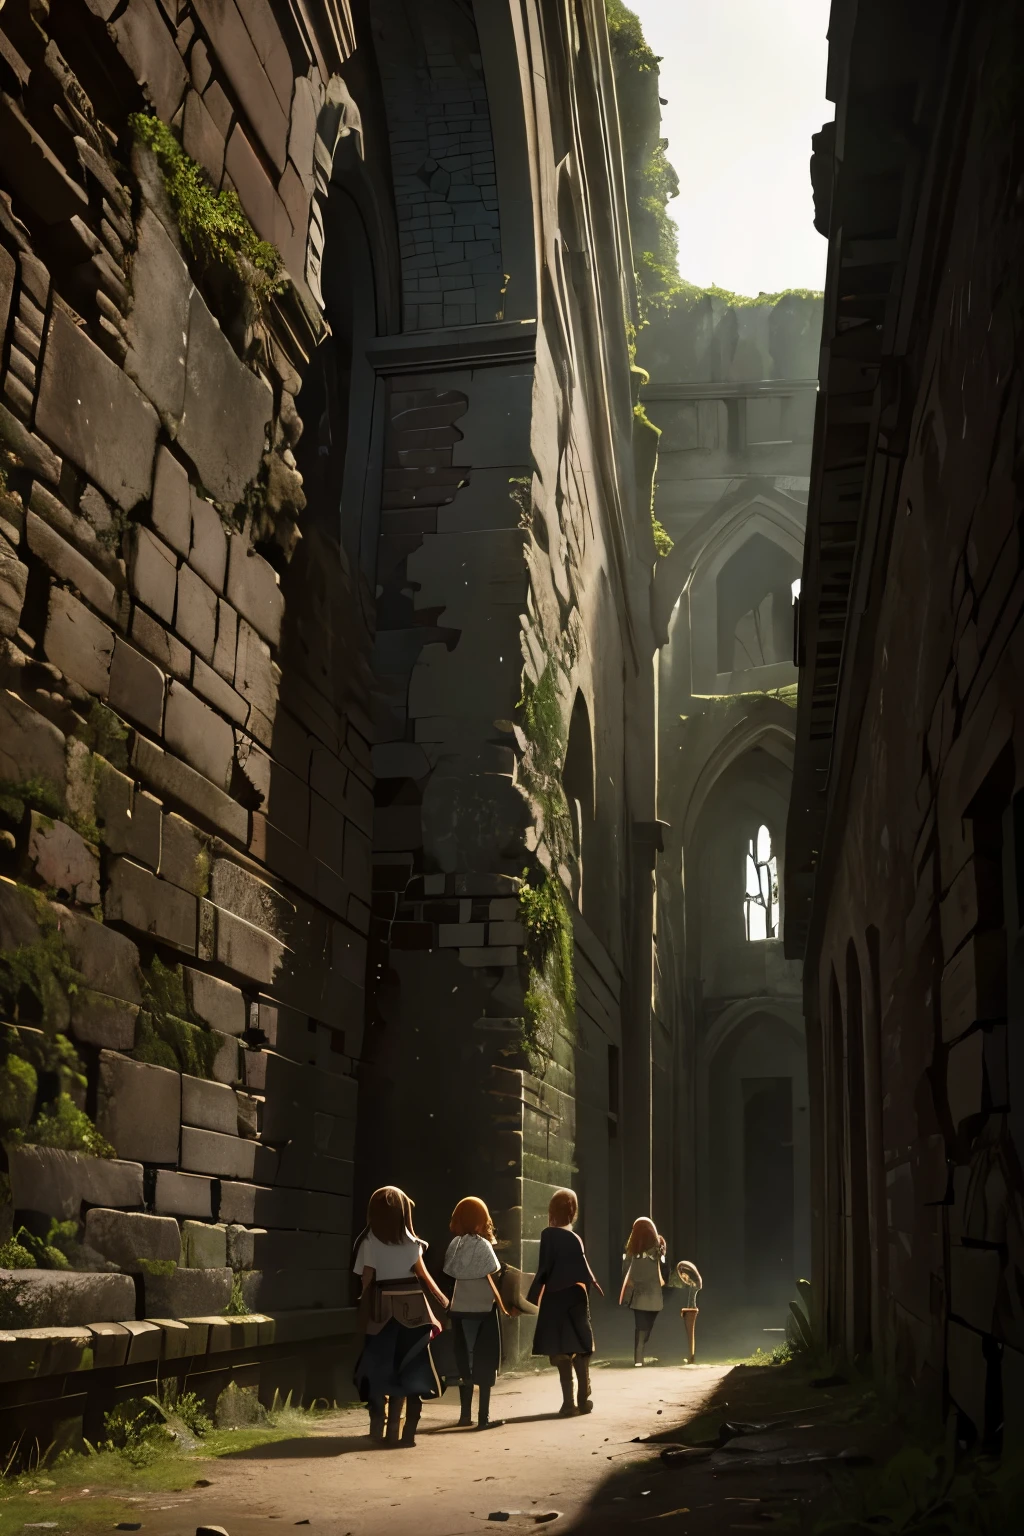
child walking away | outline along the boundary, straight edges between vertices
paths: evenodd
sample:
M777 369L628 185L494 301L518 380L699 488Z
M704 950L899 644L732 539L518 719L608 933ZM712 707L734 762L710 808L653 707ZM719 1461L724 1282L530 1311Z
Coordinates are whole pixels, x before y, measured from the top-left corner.
M451 1310L456 1358L459 1367L461 1411L459 1426L471 1426L473 1389L476 1385L479 1395L478 1428L482 1430L502 1423L489 1418L490 1395L500 1364L501 1344L498 1311L505 1312L494 1278L503 1268L494 1250L495 1230L486 1203L472 1196L459 1200L451 1217L450 1230L454 1235L444 1261L444 1273L455 1281Z
M560 1416L592 1412L589 1360L595 1349L589 1309L588 1287L592 1285L603 1295L586 1259L582 1242L572 1229L578 1210L577 1196L571 1189L557 1190L549 1204L549 1224L541 1234L538 1267L526 1299L532 1303L540 1302L532 1354L546 1356L559 1372L563 1398ZM576 1378L577 1398L573 1401L573 1374Z
M369 1407L371 1438L392 1445L413 1446L423 1398L436 1398L441 1391L430 1354L430 1340L441 1331L430 1302L446 1310L449 1302L427 1272L422 1258L428 1244L414 1234L412 1201L398 1187L386 1186L375 1191L369 1202L366 1227L356 1242L353 1269L362 1279L360 1317L365 1333L363 1347L356 1364L354 1381L360 1397ZM406 1406L405 1429L400 1431L403 1400ZM385 1402L388 1408L385 1433Z
M702 1288L702 1279L695 1265L689 1261L683 1260L676 1265L676 1282L684 1289L685 1299L680 1314L686 1327L688 1340L688 1363L695 1364L695 1329L698 1311L697 1299Z
M634 1223L626 1245L624 1260L629 1262L618 1304L627 1306L633 1311L635 1327L634 1352L634 1367L643 1367L645 1347L663 1305L662 1291L664 1284L662 1261L666 1247L665 1240L660 1237L654 1224L649 1218L638 1218Z

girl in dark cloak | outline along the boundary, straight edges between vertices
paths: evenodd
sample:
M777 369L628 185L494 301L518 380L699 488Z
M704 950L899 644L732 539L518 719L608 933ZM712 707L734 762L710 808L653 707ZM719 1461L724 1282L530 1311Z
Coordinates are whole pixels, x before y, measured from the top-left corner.
M549 1203L549 1224L541 1234L538 1267L526 1299L540 1303L534 1338L533 1355L546 1355L559 1372L563 1398L560 1417L593 1411L589 1362L595 1348L589 1309L588 1287L592 1285L603 1295L586 1258L582 1242L572 1229L579 1209L574 1191L566 1189L557 1191ZM577 1399L573 1400L573 1373L576 1377Z

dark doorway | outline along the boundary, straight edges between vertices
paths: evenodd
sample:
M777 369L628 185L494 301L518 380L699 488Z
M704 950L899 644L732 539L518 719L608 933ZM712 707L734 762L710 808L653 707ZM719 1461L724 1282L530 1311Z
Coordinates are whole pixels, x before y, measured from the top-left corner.
M793 1111L792 1078L742 1078L744 1117L744 1245L746 1289L751 1300L788 1293L793 1282L794 1226Z

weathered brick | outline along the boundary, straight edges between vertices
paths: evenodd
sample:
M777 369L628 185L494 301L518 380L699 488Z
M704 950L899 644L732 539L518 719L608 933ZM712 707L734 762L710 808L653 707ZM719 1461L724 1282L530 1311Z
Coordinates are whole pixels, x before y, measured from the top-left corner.
M179 635L208 662L212 661L216 636L217 595L187 564L178 570L177 585L177 603L175 615L175 627Z
M197 0L196 12L233 87L273 164L280 172L285 166L288 121L276 97L234 0Z
M219 185L224 166L225 141L213 117L198 91L193 89L186 97L183 124L183 143L186 153L205 169L213 185Z
M114 768L104 759L96 757L92 762L95 786L94 808L102 843L113 853L124 853L154 869L159 867L161 840L161 819L159 807L155 801L143 792L135 793L131 779Z
M129 544L128 576L130 588L134 596L168 624L173 623L177 583L177 568L174 553L149 530L140 526L135 528Z
M196 952L196 926L197 918L195 897L159 878L144 868L121 856L112 861L104 901L104 914L109 921L122 922L138 931L153 935L189 954Z
M167 746L220 789L226 791L230 785L234 755L234 738L231 726L181 684L174 680L169 687L165 712L164 734Z
M133 1048L139 1007L99 992L79 987L71 1001L71 1032L76 1041L104 1049L129 1051Z
M132 638L139 647L159 664L165 673L187 682L191 674L192 659L191 654L181 641L167 630L140 607L136 607L132 615L131 632Z
M144 1200L143 1169L140 1163L97 1158L52 1148L29 1146L8 1148L9 1175L13 1205L18 1209L36 1211L60 1220L78 1219L83 1202L94 1205L121 1207L141 1206Z
M150 494L158 424L157 414L130 379L73 322L63 309L54 309L44 354L36 416L37 430L90 476L93 482L127 511Z
M183 1075L182 1080L182 1122L186 1125L237 1136L237 1105L234 1090L228 1085Z
M142 1272L146 1260L179 1262L181 1257L181 1235L178 1222L169 1216L158 1216L112 1209L95 1208L88 1211L85 1223L85 1242L127 1272Z
M44 817L33 810L30 820L27 856L41 884L85 906L94 906L99 900L99 860L97 852L76 832L63 822Z
M239 989L221 979L196 970L185 968L184 977L186 992L193 1012L213 1029L227 1035L238 1036L245 1030L247 1022L247 1007L244 996Z
M234 678L237 640L237 616L234 609L222 599L218 600L217 634L214 653L213 666L218 673L230 683Z
M243 535L234 533L231 537L228 570L227 597L235 608L270 645L279 647L284 601L276 572L267 561L253 550Z
M166 448L160 447L157 456L152 501L152 516L154 527L163 540L180 555L187 558L191 544L190 491L187 472Z
M50 594L48 617L44 640L46 655L63 674L90 692L102 698L106 696L114 644L114 632L67 591L54 587Z
M237 725L243 724L248 717L249 708L246 702L228 682L197 656L194 663L192 680L194 689L211 705Z
M176 426L183 408L189 307L192 283L188 268L153 209L144 206L137 228L137 245L132 264L132 306L128 316L125 370L157 409L163 420ZM179 513L165 504L166 484L161 483L161 466L165 475L169 464L180 470L165 448L157 455L157 471L154 483L153 525L160 531L163 520L170 523L169 531L177 536ZM168 537L168 542L181 553L179 537Z
M268 423L273 413L273 396L268 384L240 361L214 319L198 291L192 293L186 373L185 405L178 431L178 443L195 465L202 484L219 502L230 506L238 501L259 470Z
M119 1156L152 1163L176 1164L178 1159L181 1095L179 1074L168 1069L133 1061L103 1050L100 1054L98 1099L96 1121L98 1129L110 1140Z
M130 720L144 726L155 734L159 734L162 726L165 677L159 668L118 636L115 643L109 678L108 699L111 706Z
M87 987L134 1004L142 1002L142 980L137 946L128 937L89 917L57 907L61 930L71 959Z
M238 1137L184 1126L181 1133L181 1163L184 1170L226 1178L248 1179L252 1177L255 1161L255 1147L252 1142Z
M191 495L191 545L189 553L189 561L195 571L217 592L223 591L227 562L227 536L217 509L208 501L198 495L193 488Z
M180 106L187 82L187 75L171 34L154 0L130 0L127 9L110 25L119 49L136 79L143 85L146 96L160 118L170 122Z
M212 1183L210 1179L166 1169L159 1169L156 1174L154 1208L157 1213L202 1219L212 1216Z
M182 1230L184 1261L189 1269L222 1270L227 1267L227 1227L223 1224L211 1224L195 1221L184 1221Z

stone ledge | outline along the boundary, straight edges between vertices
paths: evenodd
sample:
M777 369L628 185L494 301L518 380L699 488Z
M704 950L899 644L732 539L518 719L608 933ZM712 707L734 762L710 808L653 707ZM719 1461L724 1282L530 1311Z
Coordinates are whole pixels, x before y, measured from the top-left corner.
M74 1326L0 1331L0 1383L149 1361L166 1361L286 1343L301 1343L351 1335L357 1330L357 1312L354 1307L228 1316L223 1315L100 1322ZM0 1275L28 1273L1 1271Z

